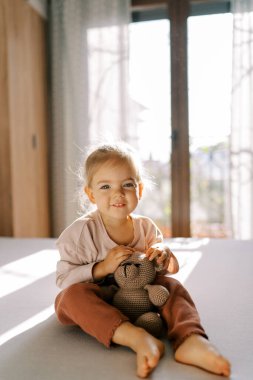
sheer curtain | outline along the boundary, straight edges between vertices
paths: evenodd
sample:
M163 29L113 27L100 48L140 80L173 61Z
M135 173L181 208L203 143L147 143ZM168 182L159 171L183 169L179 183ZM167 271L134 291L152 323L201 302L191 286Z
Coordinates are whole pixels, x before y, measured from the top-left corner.
M232 233L234 238L245 239L253 239L253 0L232 0L231 2L234 21L233 32L233 78L232 101L231 150L230 194L231 208Z
M130 19L130 5L128 0L54 0L49 2L49 25L50 57L51 105L52 103L50 140L51 146L51 188L53 235L58 236L60 232L78 216L78 207L76 197L77 182L76 170L82 156L90 145L96 142L104 140L121 139L130 141L131 128L127 130L129 101L128 100L128 27Z

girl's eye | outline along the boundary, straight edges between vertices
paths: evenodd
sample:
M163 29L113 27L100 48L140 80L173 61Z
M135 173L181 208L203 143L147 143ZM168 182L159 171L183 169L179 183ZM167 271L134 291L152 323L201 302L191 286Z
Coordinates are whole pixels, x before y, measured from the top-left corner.
M136 184L132 182L128 182L126 183L122 186L129 188L135 188L136 186Z
M102 185L100 188L100 189L105 190L105 189L109 189L109 185Z

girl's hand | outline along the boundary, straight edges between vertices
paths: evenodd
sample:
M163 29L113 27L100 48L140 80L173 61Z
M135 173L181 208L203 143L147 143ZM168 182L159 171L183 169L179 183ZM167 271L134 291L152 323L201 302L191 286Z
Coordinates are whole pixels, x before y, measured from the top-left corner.
M124 246L117 246L115 247L109 251L106 257L103 262L104 263L104 267L108 275L109 274L116 272L115 271L122 261L126 260L134 251L134 249L130 247Z
M159 245L156 245L151 247L146 251L146 255L150 261L153 261L155 259L158 265L163 264L168 261L170 255L168 254L167 250L164 249L163 246ZM165 266L164 264L163 267Z
M179 269L179 265L177 259L166 245L161 243L157 243L151 247L146 251L146 255L150 261L154 260L155 259L158 265L162 265L163 270L167 270L172 274L177 273Z
M115 272L115 271L122 261L126 260L134 251L134 249L130 247L124 246L115 246L114 248L109 251L106 257L103 261L96 263L93 268L93 276L94 280L99 280L105 277L109 274L111 274Z

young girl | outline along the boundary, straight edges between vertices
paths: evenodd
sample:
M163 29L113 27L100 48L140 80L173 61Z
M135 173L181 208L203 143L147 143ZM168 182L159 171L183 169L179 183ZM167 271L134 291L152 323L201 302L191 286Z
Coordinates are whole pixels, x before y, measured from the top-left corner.
M88 157L85 163L86 182L84 190L90 201L96 206L96 210L85 215L73 222L61 235L57 243L61 258L57 265L57 285L63 289L56 299L55 307L58 318L65 325L74 324L80 326L82 330L94 337L108 348L113 343L129 347L137 354L137 376L146 378L157 365L164 352L164 344L143 329L135 326L117 309L110 304L105 285L111 283L115 269L136 250L145 252L149 260L156 260L158 264L163 264L163 270L157 275L156 283L164 286L171 292L168 300L159 311L166 323L168 337L172 343L177 361L202 368L213 373L226 376L230 376L230 364L209 341L203 328L193 301L184 287L176 280L163 274L176 273L179 269L177 260L170 250L163 242L162 234L152 220L146 217L132 214L142 196L143 186L141 169L132 149L124 144L103 145L96 148Z

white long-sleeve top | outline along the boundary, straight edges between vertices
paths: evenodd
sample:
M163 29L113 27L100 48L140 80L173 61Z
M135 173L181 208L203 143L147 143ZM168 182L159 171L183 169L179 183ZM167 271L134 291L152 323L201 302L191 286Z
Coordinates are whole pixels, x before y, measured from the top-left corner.
M56 279L57 286L63 289L75 283L84 282L93 282L92 269L94 264L105 259L109 250L113 248L117 245L108 235L103 223L102 219L98 210L87 214L76 220L68 227L64 230L57 241L57 245L60 255L60 260L57 264ZM159 243L163 241L163 237L161 232L152 220L147 217L131 214L132 222L133 220L134 236L133 241L128 245L139 251L144 252L155 243Z

